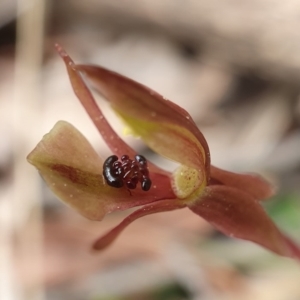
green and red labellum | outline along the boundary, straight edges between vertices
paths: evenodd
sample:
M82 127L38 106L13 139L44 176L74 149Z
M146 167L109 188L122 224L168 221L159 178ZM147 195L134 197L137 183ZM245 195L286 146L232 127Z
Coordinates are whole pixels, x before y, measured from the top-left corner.
M126 188L117 189L108 185L103 176L103 160L95 151L86 139L75 127L68 123L60 120L49 133L44 136L42 140L28 156L28 161L36 167L48 185L57 196L84 216L93 220L100 220L108 213L118 210L124 210L133 207L165 199L169 199L175 197L170 184L170 180L168 176L159 173L151 172L152 188L147 192L143 191L141 187L138 187L129 194Z

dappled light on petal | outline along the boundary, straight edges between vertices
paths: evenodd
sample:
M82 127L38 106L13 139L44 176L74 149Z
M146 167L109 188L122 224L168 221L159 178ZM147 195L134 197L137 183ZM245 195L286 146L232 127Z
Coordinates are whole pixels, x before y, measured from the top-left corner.
M148 215L161 212L165 212L174 210L186 207L187 206L174 199L169 200L164 200L146 205L139 209L134 212L125 218L122 222L107 233L96 240L92 248L96 250L101 250L105 248L111 244L126 227L139 218Z
M154 187L150 191L145 192L139 187L130 193L126 188L117 189L107 185L102 174L103 161L98 155L83 135L77 129L67 122L59 121L49 133L44 136L42 140L28 156L28 161L36 167L52 191L63 201L75 209L84 216L93 220L101 220L104 215L112 211L125 209L163 199L174 197L170 184L170 180L168 176L152 173L151 177Z
M228 171L223 170L217 167L211 166L211 177L210 184L212 185L216 184L220 184L236 188L241 190L249 194L257 200L264 200L269 198L275 194L276 190L274 186L273 186L258 174L240 174Z
M267 215L259 203L252 196L237 189L225 186L217 185L208 187L206 191L199 201L190 206L191 210L209 222L219 230L228 236L248 240L256 243L280 255L300 259L298 246L282 234Z

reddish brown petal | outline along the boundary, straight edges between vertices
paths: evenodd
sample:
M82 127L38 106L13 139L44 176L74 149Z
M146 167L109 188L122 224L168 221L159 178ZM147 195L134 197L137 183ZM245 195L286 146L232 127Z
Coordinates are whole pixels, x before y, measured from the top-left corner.
M80 72L76 69L73 61L68 54L64 51L60 45L56 44L56 48L58 52L64 61L66 66L73 89L76 95L89 115L98 130L102 136L106 143L110 148L113 153L120 157L125 154L129 155L130 157L134 157L137 153L119 137L110 125L103 114L100 108L96 103L95 99L86 85L82 79ZM148 166L151 171L160 173L167 174L166 172L150 162L149 161Z
M146 205L139 209L134 212L125 218L121 223L104 235L97 240L95 242L93 246L94 250L101 250L105 248L110 245L127 226L137 219L147 215L162 212L170 211L186 207L187 206L174 199L169 200L163 200L150 204Z
M275 194L275 187L273 186L258 174L240 174L227 171L218 168L211 165L211 176L210 185L219 184L237 188L251 195L257 200L264 200L269 198Z
M289 238L285 236L285 238L284 236L286 242L289 246L291 250L291 252L293 255L293 257L298 258L300 259L300 247L296 244Z
M207 187L205 194L199 200L189 207L194 212L205 219L222 232L228 236L248 240L256 243L280 255L300 259L300 252L299 247L281 233L256 200L248 194L234 188L226 186L216 185Z
M173 198L175 197L170 184L169 176L165 176L161 174L151 173L152 187L148 192L143 191L140 187L130 192L124 187L119 189L108 186L103 178L102 172L103 162L83 135L68 122L59 121L50 132L44 136L42 140L28 156L27 160L37 168L50 188L60 199L86 217L93 220L100 220L108 213L112 211L128 209L129 208L142 205L162 199Z
M152 90L132 80L113 72L97 66L80 65L76 65L77 69L85 73L88 77L95 84L95 88L105 97L109 100L112 106L122 117L142 138L147 144L157 152L164 156L195 169L205 169L206 178L209 174L210 157L209 150L206 140L193 121L188 113L173 103L165 99L160 95Z

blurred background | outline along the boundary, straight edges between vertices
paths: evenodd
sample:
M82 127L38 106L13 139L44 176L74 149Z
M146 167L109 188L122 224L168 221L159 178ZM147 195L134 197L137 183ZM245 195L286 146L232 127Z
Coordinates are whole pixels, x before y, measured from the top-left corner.
M88 221L61 203L44 184L33 167L26 162L26 156L59 119L69 121L83 133L104 158L109 153L101 138L72 92L65 68L52 45L57 42L63 46L76 62L99 64L141 82L188 110L207 139L210 146L213 164L230 170L242 172L257 171L278 186L278 194L266 204L266 208L279 227L300 242L300 30L300 1L256 0L243 2L235 0L197 0L181 1L137 0L63 0L0 0L0 300L26 299L119 300L139 299L154 300L179 300L184 299L217 300L229 299L300 300L299 263L276 256L251 243L229 239L216 232L205 222L187 210L178 211L145 217L131 225L109 249L97 254L90 252L90 245L98 236L120 221L128 212L108 215L102 223ZM168 169L171 165L157 157L139 141L127 138L139 152ZM119 124L111 113L105 110L110 121L121 131Z

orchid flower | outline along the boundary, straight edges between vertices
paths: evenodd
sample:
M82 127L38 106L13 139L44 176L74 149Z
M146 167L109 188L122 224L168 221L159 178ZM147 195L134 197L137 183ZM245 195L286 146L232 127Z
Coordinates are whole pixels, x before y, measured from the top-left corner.
M36 147L28 156L28 161L36 167L51 190L63 201L88 219L100 221L106 214L116 211L139 207L118 225L95 241L93 248L99 250L111 244L122 231L126 227L136 219L150 214L187 208L207 221L218 230L228 236L251 241L283 256L300 259L300 248L280 231L268 216L259 202L274 195L274 188L266 181L256 174L238 174L220 169L211 165L209 147L204 137L189 114L183 109L147 87L114 72L105 69L99 66L75 64L60 45L56 45L56 49L64 61L74 92L112 152L118 158L124 155L133 158L138 154L119 137L110 125L95 101L83 78L87 78L96 90L108 100L112 108L136 136L140 137L151 149L160 155L178 163L177 169L171 173L164 170L149 161L147 165L151 186L148 190L143 190L139 184L135 189L130 190L125 186L117 187L110 185L104 175L104 159L98 155L83 135L70 124L60 120L49 133L45 135Z

